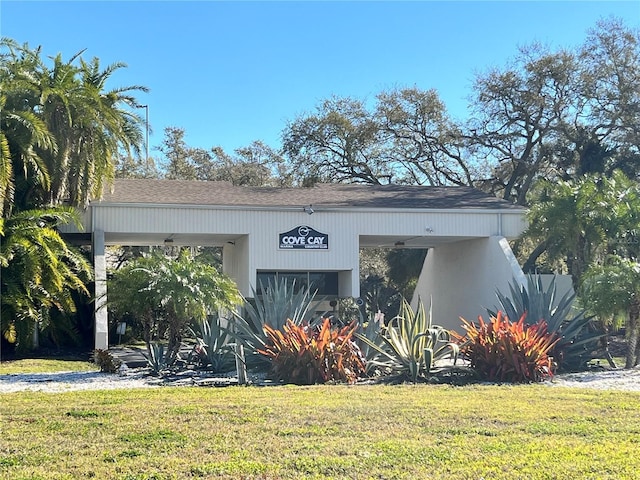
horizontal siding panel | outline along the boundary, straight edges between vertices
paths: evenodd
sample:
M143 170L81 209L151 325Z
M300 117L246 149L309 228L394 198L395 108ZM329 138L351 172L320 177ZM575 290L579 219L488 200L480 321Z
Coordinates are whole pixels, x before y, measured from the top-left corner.
M239 234L273 235L301 225L307 225L321 231L351 232L355 235L384 235L486 237L500 234L500 216L502 216L502 230L504 235L510 237L517 236L526 225L521 215L474 212L466 213L390 212L318 212L312 215L291 211L275 212L263 211L217 210L186 208L127 207L97 207L95 218L96 228L115 233L146 233Z
M81 223L84 228L82 229L78 229L75 224L71 223L72 224L62 225L58 228L61 233L91 233L91 209L86 209L84 210L78 210L79 215L81 220Z
M503 236L510 238L514 238L520 236L528 226L528 223L524 215L510 214L502 214L502 222Z

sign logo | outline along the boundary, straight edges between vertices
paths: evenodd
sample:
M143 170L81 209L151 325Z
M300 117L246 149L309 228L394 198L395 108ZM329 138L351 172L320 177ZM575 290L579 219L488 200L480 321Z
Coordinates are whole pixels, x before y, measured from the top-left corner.
M304 249L321 250L328 249L328 234L321 233L310 227L306 226L299 226L287 232L279 234L279 249Z

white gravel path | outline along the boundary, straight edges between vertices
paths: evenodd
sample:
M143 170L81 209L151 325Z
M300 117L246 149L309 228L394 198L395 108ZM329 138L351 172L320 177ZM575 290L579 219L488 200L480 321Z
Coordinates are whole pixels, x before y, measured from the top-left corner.
M23 391L60 392L87 390L102 390L148 388L157 388L163 386L195 385L194 378L186 377L182 380L178 379L168 383L163 379L151 376L143 369L132 369L119 374L110 374L95 372L66 372L31 374L10 374L0 375L0 394ZM626 370L622 369L595 371L558 375L553 380L543 383L551 387L570 387L613 390L640 391L640 368ZM222 377L216 380L228 383L230 379Z
M24 391L36 391L57 393L61 392L87 390L109 390L118 389L151 388L160 386L162 382L158 378L149 376L145 371L131 371L123 375L119 374L111 374L96 372L66 372L23 374L10 374L0 375L0 393L6 393Z
M605 390L615 390L640 391L640 368L637 367L632 369L621 369L611 370L591 371L558 375L551 381L546 383L552 386L586 388Z

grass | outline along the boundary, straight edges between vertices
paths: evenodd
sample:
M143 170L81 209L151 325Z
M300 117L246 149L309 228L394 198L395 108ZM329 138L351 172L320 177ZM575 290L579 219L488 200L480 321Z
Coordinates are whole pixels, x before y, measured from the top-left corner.
M100 369L94 364L87 361L73 360L49 359L39 359L24 359L5 361L0 362L0 374L44 373L60 372L65 371L96 371Z
M150 390L74 392L54 394L27 392L0 395L0 479L178 479L191 478L254 479L415 479L419 478L492 479L632 479L640 469L640 394L631 392L593 391L533 385L517 386L336 386L302 387L159 388Z

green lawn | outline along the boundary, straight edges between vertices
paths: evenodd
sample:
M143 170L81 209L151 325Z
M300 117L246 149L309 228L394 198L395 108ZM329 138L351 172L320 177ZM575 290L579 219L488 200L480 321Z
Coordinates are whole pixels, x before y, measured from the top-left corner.
M40 373L45 373L69 371L96 371L100 369L94 364L88 361L72 360L48 359L39 359L25 359L6 361L0 362L0 374Z
M412 479L435 478L476 479L636 479L640 468L640 393L552 388L544 385L455 387L422 385L414 386L354 386L187 388L162 388L150 390L104 391L51 394L28 392L0 395L0 479L172 479L195 478L259 479L327 478L346 479Z

